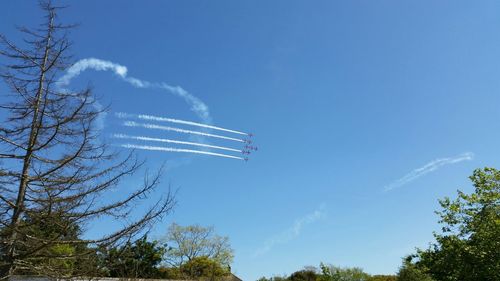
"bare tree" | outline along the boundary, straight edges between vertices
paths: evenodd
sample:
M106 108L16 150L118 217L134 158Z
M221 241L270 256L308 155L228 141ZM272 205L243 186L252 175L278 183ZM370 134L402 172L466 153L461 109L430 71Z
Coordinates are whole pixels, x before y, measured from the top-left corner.
M197 225L183 226L173 223L169 228L166 236L164 240L167 244L167 251L165 259L168 263L174 266L179 267L185 263L199 257L206 257L214 260L223 266L230 266L233 260L234 254L229 242L229 237L216 235L213 227L204 227Z
M103 111L88 88L80 91L58 88L57 78L71 65L71 57L67 54L71 44L68 38L68 32L73 26L58 24L57 12L61 9L47 2L39 4L46 15L44 23L34 29L18 28L26 37L23 44L17 45L0 34L1 52L6 62L0 75L10 90L8 95L2 95L4 103L0 108L5 119L0 126L0 280L16 274L25 273L62 277L95 274L96 267L83 268L81 261L90 258L94 252L92 248L116 245L138 236L153 223L171 210L175 202L169 190L141 214L136 214L137 204L148 196L159 184L161 171L150 176L146 175L143 184L128 194L121 192L112 199L107 192L117 187L123 178L137 172L144 165L131 154L124 158L109 149L99 136L96 120ZM120 220L122 226L91 241L79 237L83 227L90 227L97 219L102 220L113 219Z

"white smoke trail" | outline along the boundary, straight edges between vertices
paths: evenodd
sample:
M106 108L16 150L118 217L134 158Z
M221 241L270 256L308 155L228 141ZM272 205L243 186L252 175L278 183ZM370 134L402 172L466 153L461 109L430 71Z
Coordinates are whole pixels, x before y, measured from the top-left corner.
M399 179L384 187L384 191L389 191L395 188L400 187L426 174L434 171L445 165L458 163L464 161L471 160L474 158L474 154L470 152L466 152L455 157L442 158L436 159L430 162L419 168L415 169Z
M179 86L172 86L162 82L159 83L155 82L151 82L127 76L128 71L127 67L116 63L95 58L87 58L78 61L69 68L64 76L63 76L58 80L57 84L59 88L63 88L69 84L71 80L87 69L92 69L98 71L112 71L123 80L128 83L137 88L153 88L167 91L182 98L191 106L191 110L197 114L204 122L211 123L211 119L208 106L198 98L194 96Z
M113 136L114 138L127 139L158 142L168 143L181 144L189 145L202 147L211 148L230 151L242 153L242 150L235 149L226 147L211 145L200 143L189 142L185 141L181 141L168 139L158 138L154 138L142 136L133 136L122 134L114 134Z
M235 159L241 160L245 160L245 158L230 155L218 153L209 152L196 150L187 149L183 149L167 147L149 146L145 145L123 144L122 143L121 147L134 149L147 150L156 151L173 152L190 153L207 155Z
M168 122L172 123L188 125L200 127L217 130L233 133L248 136L249 134L244 132L233 130L211 125L189 121L182 120L162 117L155 116L142 114L136 115L138 114L132 114L120 112L119 112L115 114L118 118L133 118L145 120L164 122Z
M155 129L167 131L172 131L182 133L197 135L216 138L234 141L241 142L245 143L245 140L236 138L228 137L220 135L212 134L196 131L182 129L173 127L157 125L148 123L139 123L132 121L126 121L122 124L125 126L132 127L141 127L149 129Z
M296 219L292 226L286 229L280 233L274 236L267 240L263 246L257 249L253 255L253 258L256 258L266 253L272 249L275 245L288 243L300 235L301 232L304 227L317 221L325 217L326 215L325 205L321 204L317 210L302 217Z

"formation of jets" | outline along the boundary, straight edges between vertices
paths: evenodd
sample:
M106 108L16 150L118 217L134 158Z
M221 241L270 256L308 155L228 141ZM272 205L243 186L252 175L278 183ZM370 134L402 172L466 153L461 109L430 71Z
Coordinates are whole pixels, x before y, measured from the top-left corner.
M255 146L251 146L252 142L253 142L250 138L254 137L253 136L253 133L249 133L247 134L249 138L248 139L244 139L245 145L243 151L242 149L242 154L245 155L245 154L248 155L252 153L252 151L256 151L259 149ZM247 161L250 159L247 157L245 157L244 160Z

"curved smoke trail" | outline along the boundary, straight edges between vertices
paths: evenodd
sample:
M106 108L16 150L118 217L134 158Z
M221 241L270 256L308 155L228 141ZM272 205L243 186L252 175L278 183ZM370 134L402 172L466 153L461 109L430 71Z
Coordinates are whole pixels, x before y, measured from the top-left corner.
M71 80L87 69L92 69L98 71L111 71L123 80L136 88L147 88L160 89L183 98L191 107L191 110L197 115L206 123L211 123L211 119L208 106L202 101L179 86L172 86L164 82L151 82L128 76L128 71L127 67L113 62L94 58L86 58L78 61L70 67L68 69L65 74L57 81L57 85L59 88L63 88L69 84Z

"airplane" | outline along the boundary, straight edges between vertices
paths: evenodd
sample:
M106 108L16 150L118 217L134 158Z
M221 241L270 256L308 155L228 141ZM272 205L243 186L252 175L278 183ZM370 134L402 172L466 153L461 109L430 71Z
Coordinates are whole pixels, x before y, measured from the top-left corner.
M253 133L248 133L247 135L251 138L252 136L253 138Z
M247 154L248 156L251 152L250 151L246 151L244 150L243 149L242 154Z
M248 162L249 158L247 157L245 157L244 160L246 162Z
M251 144L253 142L251 140L245 139L243 141L248 144Z
M244 148L248 150L253 150L257 151L259 149L255 146L244 145L246 146Z

